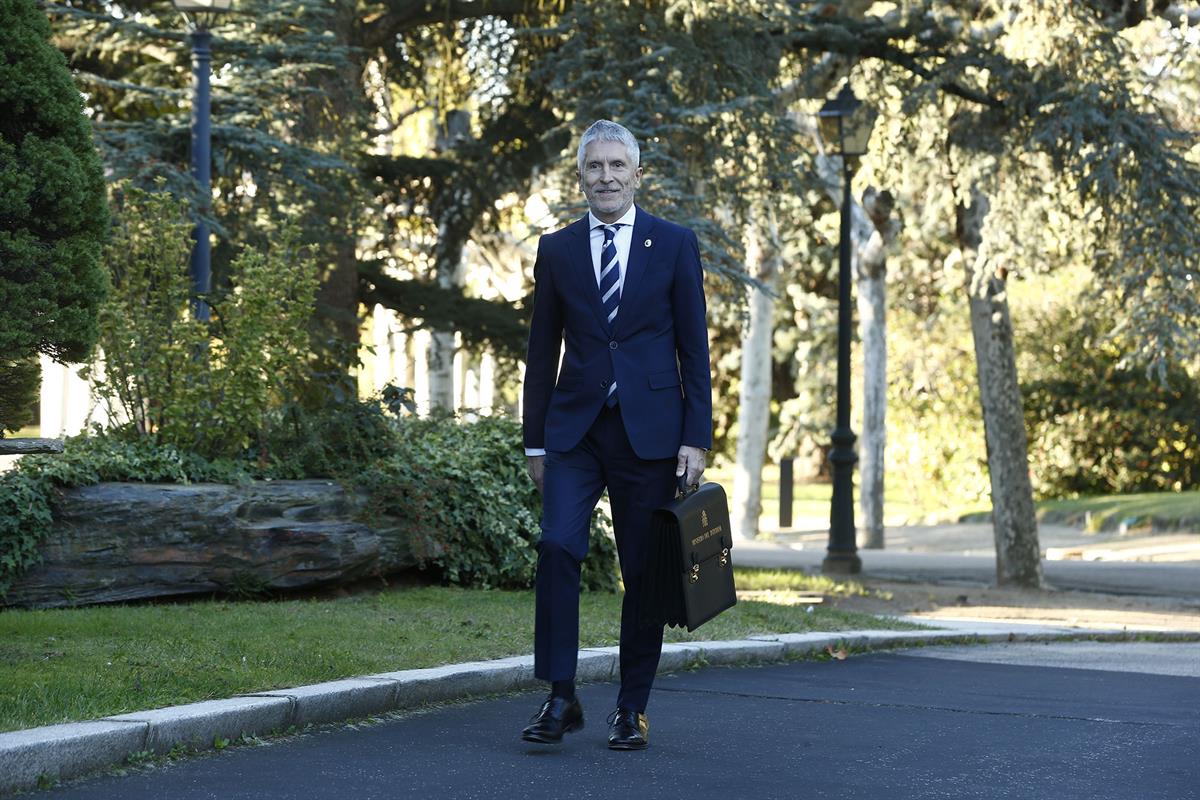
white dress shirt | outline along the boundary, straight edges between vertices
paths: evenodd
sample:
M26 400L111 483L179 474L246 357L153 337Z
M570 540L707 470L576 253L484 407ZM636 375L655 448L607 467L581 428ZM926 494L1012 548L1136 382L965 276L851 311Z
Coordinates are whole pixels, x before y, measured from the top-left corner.
M619 269L618 284L622 293L632 239L632 233L636 212L636 206L632 206L617 222L612 224L621 225L617 229L614 240L618 255ZM604 237L603 227L608 224L603 222L597 218L589 211L588 217L590 233L590 245L595 277L598 287L600 282L601 263L600 262Z
M601 258L604 236L603 226L611 224L619 225L614 238L618 256L619 270L618 284L620 293L623 293L624 282L631 245L633 227L636 215L636 206L632 205L628 211L614 223L605 223L597 218L590 210L588 214L588 221L590 233L590 246L595 278L598 287L600 282ZM527 456L545 456L546 450L539 448L526 448L525 452Z

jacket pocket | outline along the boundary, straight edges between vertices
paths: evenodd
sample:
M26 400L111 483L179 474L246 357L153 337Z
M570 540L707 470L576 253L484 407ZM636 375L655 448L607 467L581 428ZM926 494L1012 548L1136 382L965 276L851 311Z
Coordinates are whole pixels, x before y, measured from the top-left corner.
M650 389L661 389L679 386L681 382L677 369L670 369L649 374L648 379Z

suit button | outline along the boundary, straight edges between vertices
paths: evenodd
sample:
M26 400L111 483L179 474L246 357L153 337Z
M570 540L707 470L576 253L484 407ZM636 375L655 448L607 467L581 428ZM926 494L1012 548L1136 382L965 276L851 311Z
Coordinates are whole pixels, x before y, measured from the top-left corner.
M601 388L607 389L609 385L609 381L607 380L603 380L600 382Z
M618 342L614 340L609 342L609 349L614 350L618 349Z

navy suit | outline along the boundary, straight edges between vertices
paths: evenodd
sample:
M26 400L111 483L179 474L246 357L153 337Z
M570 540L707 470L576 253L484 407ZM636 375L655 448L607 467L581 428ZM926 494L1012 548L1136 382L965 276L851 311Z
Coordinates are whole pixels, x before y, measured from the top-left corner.
M651 511L674 497L676 457L680 446L711 447L711 381L702 268L695 233L637 209L618 315L610 327L603 308L593 266L587 216L540 239L534 271L536 285L525 378L523 426L525 447L547 450L536 594L535 675L549 681L574 679L576 666L580 564L586 555L591 512L607 487L625 588L621 626L621 708L644 711L661 650L662 628L639 626L636 604ZM617 381L617 407L606 407L609 384Z

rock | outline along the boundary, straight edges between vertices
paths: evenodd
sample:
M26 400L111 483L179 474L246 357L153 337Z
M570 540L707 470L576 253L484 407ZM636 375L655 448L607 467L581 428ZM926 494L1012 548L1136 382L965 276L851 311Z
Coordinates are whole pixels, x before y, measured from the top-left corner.
M2 602L12 606L45 608L214 592L235 593L315 587L402 571L418 564L407 527L392 517L367 518L366 497L327 480L251 482L244 485L109 483L67 490L56 508L54 531L41 545L42 561L18 578Z

